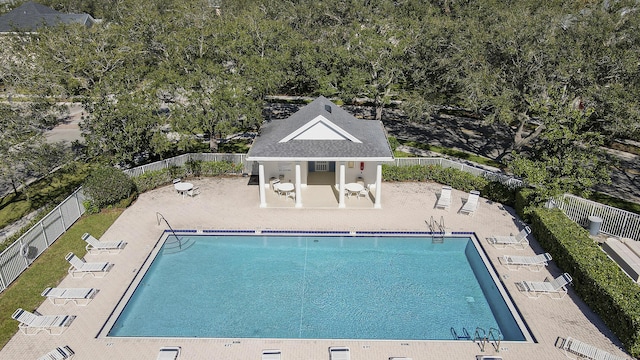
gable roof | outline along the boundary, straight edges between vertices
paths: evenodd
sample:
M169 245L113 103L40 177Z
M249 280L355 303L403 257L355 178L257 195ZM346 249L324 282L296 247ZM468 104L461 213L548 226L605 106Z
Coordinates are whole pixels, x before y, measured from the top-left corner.
M90 27L96 22L89 14L65 14L40 4L32 2L28 2L0 17L0 32L27 31L34 31L44 26L54 26L63 23L68 24L75 23L79 23Z
M266 160L271 161L321 160L328 161L355 161L362 160L393 161L393 156L387 140L384 128L380 121L358 119L326 98L321 96L286 119L266 122L261 127L260 134L255 140L247 156L247 160L254 161Z

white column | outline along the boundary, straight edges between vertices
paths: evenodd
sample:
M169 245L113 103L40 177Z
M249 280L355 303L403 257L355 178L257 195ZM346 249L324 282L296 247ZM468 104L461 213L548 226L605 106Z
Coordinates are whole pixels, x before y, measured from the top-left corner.
M375 197L374 208L381 208L381 194L382 164L378 163L377 165L376 172L376 180L375 193Z
M345 208L345 180L346 176L345 171L345 166L344 162L340 162L339 169L339 208Z
M301 168L300 163L296 163L295 166L295 207L298 208L302 207L301 186Z
M265 185L264 166L262 163L259 163L259 191L260 203L260 207L263 208L267 207L266 198L265 186L268 186L268 184Z

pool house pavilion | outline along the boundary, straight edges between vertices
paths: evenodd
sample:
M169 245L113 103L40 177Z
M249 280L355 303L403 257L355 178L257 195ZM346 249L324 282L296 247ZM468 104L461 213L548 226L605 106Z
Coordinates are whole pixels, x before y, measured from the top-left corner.
M268 201L281 201L282 197L295 203L295 207L301 208L305 206L305 190L310 185L331 189L326 198L330 198L332 206L343 208L347 207L346 199L354 197L371 201L374 208L381 208L382 163L395 160L386 136L385 129L380 121L358 119L326 98L321 96L286 119L266 121L262 126L247 156L247 160L258 163L258 172L260 207L269 207ZM277 193L278 197L268 196L268 192Z

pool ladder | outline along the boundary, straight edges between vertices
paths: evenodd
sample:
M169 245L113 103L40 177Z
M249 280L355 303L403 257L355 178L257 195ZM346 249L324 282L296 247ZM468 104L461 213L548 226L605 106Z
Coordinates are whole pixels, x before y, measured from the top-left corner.
M502 335L498 329L491 327L488 333L482 328L477 327L474 333L473 341L478 343L481 351L484 352L486 344L489 343L493 346L495 351L499 352L500 348L500 344L502 340Z
M177 236L174 230L170 225L166 219L161 213L157 212L156 211L157 222L159 226L161 222L161 220L165 220L164 221L169 228L176 240L177 240L179 249L181 250L182 248L182 243L181 239Z
M444 237L446 233L446 229L443 216L440 217L440 222L436 221L431 215L429 223L430 232L432 233L432 243L444 243Z

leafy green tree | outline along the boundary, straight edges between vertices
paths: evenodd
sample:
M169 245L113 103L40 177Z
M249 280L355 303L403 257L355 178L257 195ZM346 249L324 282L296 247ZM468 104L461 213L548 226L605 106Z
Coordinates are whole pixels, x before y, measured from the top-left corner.
M34 97L34 101L11 105L0 102L0 126L3 130L0 135L0 177L12 186L14 192L18 194L18 187L27 185L29 179L36 178L47 174L54 169L69 160L69 152L61 145L47 144L44 135L44 130L47 124L52 122L53 114L48 113L49 107L41 105Z
M90 207L96 207L100 209L110 205L116 204L119 201L127 198L133 194L135 190L134 181L121 171L113 167L107 166L99 166L92 171L83 184L83 192L90 200Z
M89 156L96 157L103 157L112 163L127 166L139 163L155 152L151 146L154 132L160 131L156 109L155 99L149 97L142 93L118 94L105 95L99 100L95 98L87 98L83 104L90 114L80 125L84 135Z
M533 146L529 147L526 151L515 154L514 158L509 164L510 170L515 174L522 177L537 190L537 202L543 202L563 192L570 192L582 195L588 195L595 185L610 182L609 162L602 148L604 137L596 131L589 131L591 110L576 109L569 105L566 99L549 98L548 102L543 108L539 109L540 116L547 118L545 128Z

